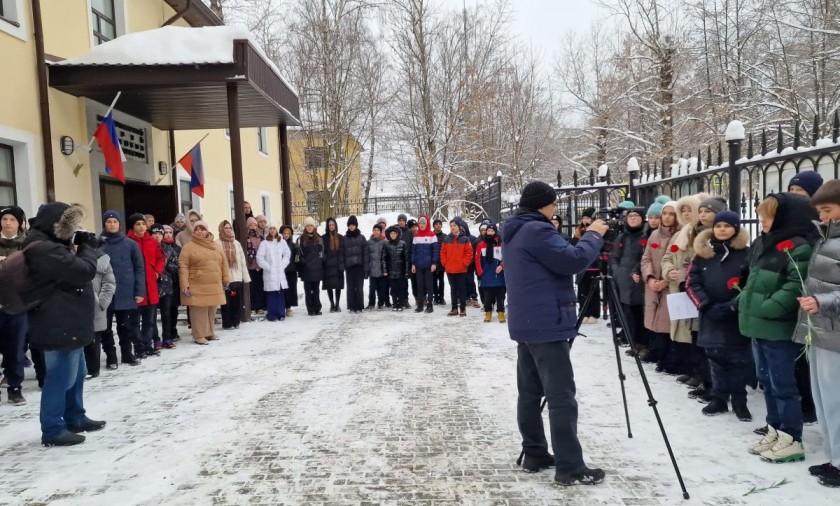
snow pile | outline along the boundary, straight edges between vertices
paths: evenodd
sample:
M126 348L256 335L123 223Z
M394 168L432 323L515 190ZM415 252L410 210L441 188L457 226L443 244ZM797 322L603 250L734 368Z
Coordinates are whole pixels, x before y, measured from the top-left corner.
M628 160L627 165L627 169L628 173L639 172L640 172L640 168L639 163L636 157L632 157Z
M744 140L746 136L745 132L745 128L742 122L738 120L732 120L728 125L726 129L725 136L725 141Z

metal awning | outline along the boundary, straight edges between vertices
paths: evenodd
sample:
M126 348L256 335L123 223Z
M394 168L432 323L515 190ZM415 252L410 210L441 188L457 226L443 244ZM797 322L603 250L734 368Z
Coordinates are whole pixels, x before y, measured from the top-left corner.
M161 130L185 130L235 128L228 120L228 84L235 84L238 89L239 127L275 126L280 124L299 126L299 104L296 92L284 79L255 43L249 41L247 32L226 26L218 27L186 28L170 26L123 36L96 47L80 57L49 64L49 86L75 96L88 98L103 104L110 104L117 92L122 92L116 109L146 121Z

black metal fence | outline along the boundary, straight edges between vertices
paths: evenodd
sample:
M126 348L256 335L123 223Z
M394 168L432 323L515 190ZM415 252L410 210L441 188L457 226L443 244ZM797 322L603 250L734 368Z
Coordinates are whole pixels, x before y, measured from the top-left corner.
M471 191L467 193L461 205L450 203L450 215L460 214L475 221L481 221L485 219L489 219L495 222L499 222L502 217L502 192L503 188L501 175L495 177L484 183L480 183ZM453 213L457 209L461 211Z
M395 212L404 213L414 216L428 213L426 199L415 195L400 195L396 196L388 196L372 197L365 199L350 200L338 203L334 203L327 208L320 208L315 201L292 203L292 221L295 228L299 228L305 218L310 216L315 218L319 221L325 221L329 216L337 217L342 216L368 214L381 214Z

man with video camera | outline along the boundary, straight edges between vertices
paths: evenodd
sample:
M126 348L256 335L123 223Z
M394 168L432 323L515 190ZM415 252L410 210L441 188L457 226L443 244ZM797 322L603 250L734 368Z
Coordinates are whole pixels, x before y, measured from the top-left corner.
M523 189L518 210L504 223L502 247L509 298L508 311L508 326L511 338L518 343L517 380L518 392L517 417L524 453L523 468L530 473L555 466L555 483L562 485L593 484L603 481L604 473L601 469L591 469L586 466L577 436L577 408L574 377L570 357L570 342L577 334L576 296L573 287L572 277L590 265L599 255L608 226L602 219L595 220L574 247L562 238L549 219L556 213L556 190L544 182L533 181ZM555 455L549 454L539 405L544 394L547 401L552 445Z

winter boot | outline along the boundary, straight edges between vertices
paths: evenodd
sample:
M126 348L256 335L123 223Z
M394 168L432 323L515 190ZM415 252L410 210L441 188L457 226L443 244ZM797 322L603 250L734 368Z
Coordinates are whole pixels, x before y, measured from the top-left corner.
M73 433L88 432L92 432L96 431L101 430L105 427L106 423L105 421L99 421L90 419L85 417L83 421L77 425L72 426L68 426L68 430Z
M457 308L452 308L450 312L446 315L449 316L458 316L459 313Z
M773 427L768 425L767 428L767 433L760 441L749 448L749 452L756 455L760 455L761 453L772 449L778 440L778 432Z
M695 399L706 393L706 389L702 386L698 386L698 387L688 392L688 397L691 399Z
M837 469L829 462L826 463L809 467L808 470L811 475L818 477L831 472L833 469Z
M718 398L714 398L710 403L701 410L702 414L709 416L716 416L716 415L728 412L728 406L727 402L723 400Z
M692 377L693 376L687 374L679 375L676 379L677 382L683 384L687 384L690 379L691 381Z
M699 378L692 377L684 384L687 386L693 388L698 388L696 387L703 385L702 380L698 379Z
M427 314L432 313L433 313L433 306L432 304L428 304L424 312Z
M570 486L578 484L592 485L600 483L603 481L605 474L603 470L595 468L593 469L585 468L582 472L570 474L562 473L557 473L555 476L555 483L562 486Z
M467 315L466 309L461 309L459 314L460 314L461 317L466 317Z
M550 468L555 466L555 458L553 455L549 454L539 457L533 456L526 453L524 456L522 463L522 467L525 472L535 473L545 469Z
M775 444L772 448L765 451L760 454L763 460L776 463L793 462L801 461L805 459L804 449L802 443L798 441L794 441L792 436L782 431L777 431L778 437Z
M753 430L753 434L754 433L758 435L765 436L768 432L768 424L764 426L760 427Z
M748 422L752 421L752 417L751 413L745 404L737 404L733 403L733 410L735 414L739 420L744 422Z
M85 436L75 434L66 430L54 438L46 439L42 438L42 444L47 447L56 446L70 446L80 444L85 441Z
M498 317L499 323L506 323L506 316L504 311L499 311L498 313Z
M486 311L485 313L484 320L483 320L485 323L493 321L492 320L492 311Z
M8 402L15 405L21 405L26 404L26 400L21 393L21 388L19 387L13 388L11 387L7 389Z

